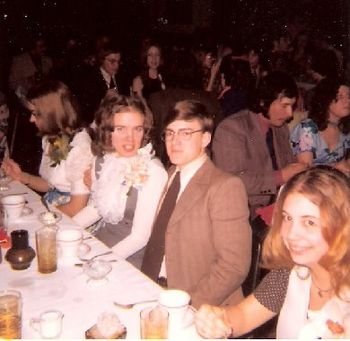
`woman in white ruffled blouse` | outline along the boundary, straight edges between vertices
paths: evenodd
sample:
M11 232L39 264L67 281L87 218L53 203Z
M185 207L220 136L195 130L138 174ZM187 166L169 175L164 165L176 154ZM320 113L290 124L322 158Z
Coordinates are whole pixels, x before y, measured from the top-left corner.
M86 206L90 191L83 181L84 170L91 164L93 156L91 152L91 139L86 130L81 127L78 114L78 106L74 97L66 85L57 81L49 81L40 84L29 91L26 104L31 113L30 121L35 124L42 138L43 153L38 176L24 172L18 164L12 159L5 160L2 166L7 174L13 178L20 181L36 191L45 192L44 198L48 203L56 206L69 216L73 216Z
M92 184L91 189L92 193L89 205L74 218L82 227L86 227L98 221L91 230L94 235L108 246L112 248L118 256L131 262L139 268L143 259L144 248L148 241L160 197L162 193L167 180L167 174L159 160L155 158L151 144L146 144L147 134L146 109L140 100L118 95L104 99L95 117L96 124L93 151L96 156L91 173Z
M350 191L348 178L339 171L328 166L318 166L297 174L281 189L275 206L272 226L265 240L263 250L263 263L270 271L252 294L236 306L226 307L202 306L196 315L196 328L203 337L214 338L232 336L236 337L249 332L279 313L276 335L277 339L319 339L350 338Z

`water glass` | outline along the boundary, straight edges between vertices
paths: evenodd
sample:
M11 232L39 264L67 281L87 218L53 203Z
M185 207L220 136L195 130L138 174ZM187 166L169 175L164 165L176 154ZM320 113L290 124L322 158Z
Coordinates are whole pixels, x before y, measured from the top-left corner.
M36 247L38 263L38 272L45 274L51 273L57 270L57 265L56 234L56 230L52 228L48 227L44 227L44 228L37 230L35 234L36 238Z
M21 339L22 319L22 298L20 292L13 290L4 290L0 292L0 339Z

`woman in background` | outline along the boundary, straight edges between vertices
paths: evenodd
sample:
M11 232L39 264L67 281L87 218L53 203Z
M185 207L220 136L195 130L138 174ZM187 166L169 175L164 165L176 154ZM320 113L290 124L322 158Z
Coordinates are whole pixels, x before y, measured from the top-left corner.
M96 121L95 138L92 145L95 157L91 174L92 185L91 199L87 207L74 217L75 221L84 228L96 223L91 232L121 258L126 259L140 269L144 252L144 248L148 241L156 212L159 200L167 180L167 174L161 163L154 155L152 145L146 141L149 127L146 117L146 109L140 100L118 95L113 97L109 96L105 98L96 114Z
M308 118L300 122L293 130L290 137L294 154L299 161L308 165L319 164L324 164L331 165L342 171L347 175L350 170L350 165L347 160L347 152L350 147L350 87L343 81L336 78L325 78L316 86Z
M89 196L89 190L83 182L84 171L88 168L92 161L91 144L90 136L80 123L77 103L66 85L57 81L50 81L39 85L29 90L27 98L27 106L31 113L30 121L35 124L42 138L42 144L43 152L39 170L39 176L24 172L14 160L8 159L3 162L3 169L10 177L23 183L36 191L45 193L44 198L48 203L57 206L61 211L70 216L77 214L87 204Z
M163 63L162 52L161 48L158 44L150 42L143 49L141 55L141 60L142 68L141 74L134 78L132 86L133 92L139 96L145 98L147 101L152 93L160 91L166 88L164 83L163 76L160 71L161 66Z
M349 220L350 208L350 191L348 179L336 169L326 166L318 166L299 173L289 180L280 192L275 206L272 227L269 231L263 246L263 263L270 271L253 293L236 306L222 308L206 305L202 306L196 316L196 328L203 337L214 338L232 336L237 337L254 329L278 314L277 338L302 338L306 339L329 338L350 338L350 224Z

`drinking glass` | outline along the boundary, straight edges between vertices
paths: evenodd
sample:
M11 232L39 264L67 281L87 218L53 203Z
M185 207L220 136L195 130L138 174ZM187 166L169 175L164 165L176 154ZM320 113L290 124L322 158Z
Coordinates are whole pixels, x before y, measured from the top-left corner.
M168 339L168 323L169 315L168 311L164 308L160 306L150 307L143 309L140 313L140 323L141 339Z
M11 180L12 179L8 176L6 174L2 168L0 168L0 192L6 191L9 190L9 186L8 185Z
M13 290L4 290L0 292L0 339L21 339L22 319L22 300L20 292Z

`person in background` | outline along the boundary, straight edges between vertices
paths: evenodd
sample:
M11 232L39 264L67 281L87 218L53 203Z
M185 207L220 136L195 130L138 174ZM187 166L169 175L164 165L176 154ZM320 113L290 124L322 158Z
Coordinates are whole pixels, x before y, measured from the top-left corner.
M5 95L1 92L0 93L0 162L1 164L4 158L4 157L8 157L9 152L7 138L8 128L9 110L6 99Z
M286 182L290 177L306 168L305 164L295 162L289 140L289 132L286 122L293 117L293 107L296 101L297 93L297 88L293 79L284 73L278 72L272 72L264 78L254 102L250 106L251 110L246 109L229 116L219 124L216 130L212 146L213 160L217 167L240 177L243 181L247 189L252 219L256 216L255 210L259 207L264 207L271 203L280 185Z
M21 95L26 95L29 89L43 80L47 78L53 65L51 58L46 55L46 47L45 40L41 37L37 37L29 40L28 51L14 57L11 66L9 78L9 88L17 93Z
M166 191L161 203L145 253L141 270L152 279L169 288L186 290L191 296L192 305L198 308L203 303L208 302L219 305L238 302L243 298L241 285L248 273L251 253L251 230L248 220L249 213L246 192L240 179L216 168L206 154L206 148L210 142L213 128L213 118L202 103L191 100L184 100L176 103L164 122L163 138L169 158L173 166L169 170L169 179Z
M144 98L147 100L152 93L163 90L166 88L160 68L163 63L162 51L160 46L156 43L149 42L143 49L141 53L141 62L142 68L141 74L134 78L133 82L132 87L133 92L139 96Z
M281 190L275 206L273 224L267 235L263 248L263 265L272 270L263 280L253 293L236 306L222 307L203 305L195 316L196 329L202 337L211 338L238 337L254 329L279 313L276 339L334 339L350 337L350 265L348 260L350 256L350 225L349 221L350 207L350 181L340 172L328 166L318 166L302 172L291 178Z
M194 53L201 71L202 85L202 89L213 94L215 96L219 95L221 91L220 77L219 72L222 59L222 56L216 56L215 51L207 47L201 47L194 52Z
M167 180L167 174L161 163L154 155L152 145L148 141L149 124L147 120L146 110L140 99L117 95L108 96L103 100L99 109L96 114L96 120L95 137L92 145L95 156L91 173L91 199L86 207L75 216L74 220L84 228L96 223L92 231L95 237L111 248L120 257L127 260L140 269L145 247L150 235L159 200Z
M99 51L98 58L98 65L91 68L81 79L77 88L77 94L81 107L83 118L86 123L91 123L94 119L94 115L100 104L107 92L114 92L125 95L129 94L129 89L123 73L120 69L122 58L121 51L119 47L113 44L109 44Z
M30 90L27 97L27 106L31 113L30 121L35 124L42 139L42 146L43 152L38 176L22 171L21 167L12 159L8 159L3 162L4 171L12 178L21 182L36 191L45 193L44 198L46 202L55 206L69 216L73 216L86 206L90 192L83 182L84 171L88 168L92 161L91 140L86 130L82 128L79 119L77 103L66 85L57 81L49 81L38 85Z
M253 93L255 89L253 84L254 80L250 72L249 62L239 59L232 59L230 55L223 59L220 69L222 77L222 86L223 90L218 98L222 107L224 117L226 117L248 107L249 96Z
M348 175L350 171L350 165L347 159L347 154L350 148L350 89L346 82L340 79L327 77L320 81L315 89L308 118L302 121L295 127L290 136L293 152L296 156L298 161L309 166L315 164L326 164L331 165L342 171Z

